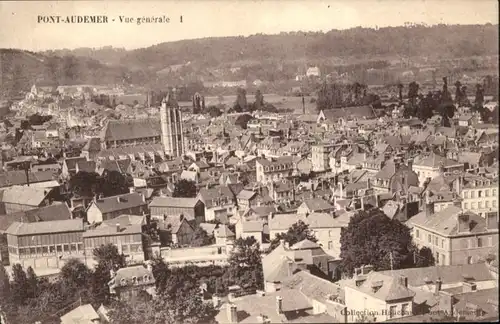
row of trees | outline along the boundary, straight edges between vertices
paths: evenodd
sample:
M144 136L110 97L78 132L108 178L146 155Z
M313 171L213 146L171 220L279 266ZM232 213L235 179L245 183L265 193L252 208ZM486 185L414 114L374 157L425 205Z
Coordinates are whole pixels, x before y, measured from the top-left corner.
M46 323L59 323L59 316L82 304L89 303L98 308L101 304L109 304L110 299L108 283L111 279L110 270L115 270L125 266L125 257L118 253L116 246L110 244L96 249L92 252L97 263L95 269L91 270L78 259L70 259L62 268L59 278L53 282L43 278L38 278L32 268L28 266L26 273L19 263L12 266L12 281L10 281L5 268L0 264L0 305L9 323L32 323L39 321Z
M229 258L229 263L228 267L210 266L201 268L193 265L171 269L161 258L153 258L152 263L152 269L156 282L157 298L153 299L145 295L131 303L114 302L111 306L111 310L109 314L112 323L215 323L216 311L211 303L204 303L203 300L206 293L211 294L224 295L228 294L228 287L232 285L238 285L245 289L263 289L263 276L259 244L252 238L235 240L235 247Z
M69 189L72 193L82 197L90 197L97 196L108 197L128 193L131 185L132 179L130 176L126 176L115 170L109 171L105 170L101 176L95 172L80 171L69 179Z
M442 125L447 127L451 126L451 120L455 114L456 110L456 106L462 106L469 107L474 111L479 112L484 122L495 117L493 113L484 107L484 87L480 84L476 84L475 98L472 104L468 98L467 86L462 85L460 81L455 82L455 96L453 99L448 88L447 78L443 77L443 89L435 92L429 91L425 96L419 93L420 85L414 81L408 85L408 102L405 107L404 114L404 118L417 117L424 122L436 114L439 114L442 118ZM403 84L398 84L400 101L402 102L402 94Z
M316 102L317 111L344 107L366 105L372 105L376 108L381 108L381 102L379 96L371 93L367 93L367 85L356 82L352 84L328 83L324 82L318 91L318 96Z

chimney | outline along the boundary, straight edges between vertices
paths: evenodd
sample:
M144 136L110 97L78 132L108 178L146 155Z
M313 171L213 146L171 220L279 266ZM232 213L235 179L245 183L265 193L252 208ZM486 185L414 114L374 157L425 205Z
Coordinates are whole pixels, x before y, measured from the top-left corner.
M408 159L407 162L408 170L411 171L412 171L413 163L413 159Z
M342 182L339 182L339 188L340 194L340 198L343 198L344 197L343 190L343 186Z
M237 308L238 307L234 304L231 303L227 305L227 315L229 323L238 323Z
M294 262L290 260L289 262L288 260L288 276L292 276L294 273L295 268L294 263Z
M400 284L404 286L406 288L408 288L408 278L405 276L401 275L399 278Z
M460 214L458 215L457 216L457 229L458 233L461 233L470 231L469 224L469 216L466 214Z
M439 301L438 303L439 311L443 312L449 316L451 317L453 316L454 300L453 295L449 292L441 290L440 292L439 290Z
M435 293L438 294L439 294L439 290L440 292L442 288L442 282L440 278L438 278L435 283Z
M462 285L462 291L463 293L472 292L477 290L477 286L475 282L468 281L464 281Z
M116 225L116 232L120 232L121 228L120 224L118 222Z
M283 300L281 296L276 296L276 309L278 314L282 314L283 312Z

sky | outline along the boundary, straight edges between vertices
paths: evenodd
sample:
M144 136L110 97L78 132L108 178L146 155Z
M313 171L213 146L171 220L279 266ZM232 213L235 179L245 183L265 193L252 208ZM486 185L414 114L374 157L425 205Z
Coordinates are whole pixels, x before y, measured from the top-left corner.
M35 51L68 48L113 46L129 49L145 47L164 42L208 37L231 36L246 36L259 33L270 34L293 31L328 31L332 29L346 29L359 26L370 27L400 26L407 22L429 24L498 24L498 0L350 0L320 1L312 0L252 1L248 0L232 1L228 0L212 1L129 1L113 0L111 1L0 1L0 48L17 48ZM108 24L94 24L38 23L39 16L59 16L64 17L70 15L97 15L108 16ZM137 25L137 17L165 16L170 18L170 23L153 23ZM135 18L134 23L121 23L119 16Z

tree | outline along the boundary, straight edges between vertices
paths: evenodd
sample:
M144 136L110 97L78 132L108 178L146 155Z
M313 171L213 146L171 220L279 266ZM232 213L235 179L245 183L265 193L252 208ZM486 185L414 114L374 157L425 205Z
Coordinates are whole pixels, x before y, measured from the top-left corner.
M262 261L259 243L252 237L244 238L239 238L234 242L234 246L229 258L229 276L231 281L243 288L263 289L263 278Z
M275 238L271 241L269 249L272 250L279 245L281 240L283 240L291 246L305 239L307 239L313 242L317 242L317 239L314 234L312 230L310 229L308 224L306 224L301 220L300 220L294 224L290 227L286 233L281 233L277 234Z
M60 275L64 284L68 286L76 289L80 289L86 287L86 286L90 280L92 273L88 267L82 262L79 259L73 258L68 260L65 264L61 269Z
M131 180L124 175L120 172L115 170L109 171L105 170L102 176L102 182L100 190L104 197L108 197L122 194L129 193L129 188Z
M249 121L253 119L254 118L250 115L248 114L244 114L239 116L238 117L235 122L235 124L239 126L243 129L247 129L247 125Z
M26 274L20 264L14 264L12 267L12 277L13 279L11 285L12 301L13 299L14 304L20 305L25 303L25 302L29 297L28 291L29 289L28 279Z
M173 197L179 197L192 198L196 197L197 194L197 190L196 185L194 181L187 180L185 179L181 179L176 183L174 188Z
M39 284L38 278L33 269L30 265L27 269L26 273L27 277L27 292L26 292L29 297L30 298L36 298L39 292L38 289L38 282Z
M77 195L81 197L91 197L99 193L101 187L100 178L98 174L94 172L80 171L70 178L69 183L69 189L72 193Z
M11 295L11 291L10 282L9 276L3 264L1 262L0 264L0 307L5 305L10 299Z
M420 249L417 248L419 247L413 246L412 248L414 255L414 266L417 267L427 267L434 266L435 264L435 259L434 257L431 249L425 246Z
M393 269L403 268L413 263L411 249L412 239L409 228L397 220L388 218L381 210L374 208L367 211L361 211L352 217L347 228L342 228L340 241L341 245L341 251L340 258L342 259L341 266L344 273L351 276L355 268L369 264L374 266L375 270L386 270L391 268L391 257Z
M404 85L402 83L398 83L398 92L399 102L402 103L403 101L403 93Z
M418 97L419 88L419 84L414 81L410 83L408 87L408 99L412 106L415 106L416 104L416 100Z
M258 89L255 94L254 110L261 110L264 105L264 97L260 90Z
M199 227L198 226L194 232L193 237L191 241L191 246L198 247L202 246L211 245L215 243L213 237L208 235L208 234L203 228Z
M246 90L243 88L237 88L237 96L236 101L233 107L234 110L238 112L242 112L246 110L247 108Z
M122 268L126 266L125 257L123 254L120 254L116 245L109 243L96 248L93 251L93 255L98 264L104 264L108 270L116 270Z
M208 109L208 113L210 117L214 118L218 117L223 114L222 113L220 109L218 107L214 106L209 106Z
M165 290L168 279L169 278L171 274L170 270L164 260L158 255L156 255L150 260L152 268L153 276L155 278L156 288L158 293L162 293Z

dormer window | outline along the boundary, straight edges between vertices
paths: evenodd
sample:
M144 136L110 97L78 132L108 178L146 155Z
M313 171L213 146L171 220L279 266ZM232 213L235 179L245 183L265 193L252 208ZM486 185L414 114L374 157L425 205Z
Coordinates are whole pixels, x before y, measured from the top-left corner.
M144 282L149 282L150 280L150 279L149 275L144 275Z
M120 281L120 285L124 286L125 284L126 286L126 279L124 278L123 277Z
M137 283L137 278L138 277L134 276L132 278L132 283L135 284Z

